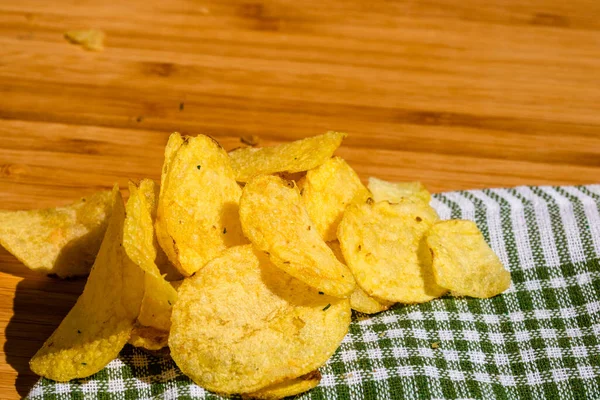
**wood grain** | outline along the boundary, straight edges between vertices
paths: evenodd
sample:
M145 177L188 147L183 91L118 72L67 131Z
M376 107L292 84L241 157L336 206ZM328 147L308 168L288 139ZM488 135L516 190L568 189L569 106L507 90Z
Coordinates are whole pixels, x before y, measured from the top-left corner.
M597 0L463 0L279 1L134 0L125 2L78 1L0 0L0 209L23 209L59 205L117 182L125 188L128 179L159 178L164 144L171 131L212 134L228 149L240 146L240 135L257 134L266 146L334 129L351 133L340 152L365 180L370 175L397 180L421 180L434 191L530 184L582 184L600 181L600 6ZM26 363L74 303L83 281L58 281L28 272L7 252L0 249L0 341L5 359L0 360L0 399L24 397L35 380ZM66 42L61 36L66 30L93 27L107 32L106 51L92 54Z

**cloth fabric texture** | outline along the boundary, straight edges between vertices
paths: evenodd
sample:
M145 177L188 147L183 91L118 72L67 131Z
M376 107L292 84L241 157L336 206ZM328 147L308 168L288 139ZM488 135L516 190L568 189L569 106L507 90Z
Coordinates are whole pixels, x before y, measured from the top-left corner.
M432 204L442 219L465 219L475 221L488 242L512 275L512 285L506 292L491 299L456 298L448 295L424 304L412 305L396 305L387 311L371 316L355 313L348 333L336 352L321 369L322 381L318 387L302 395L298 399L506 399L600 399L600 185L554 187L525 187L451 192L433 195ZM41 378L27 397L32 400L53 399L220 399L225 398L204 390L181 373L170 357L157 357L127 345L116 359L100 372L88 378L59 383Z

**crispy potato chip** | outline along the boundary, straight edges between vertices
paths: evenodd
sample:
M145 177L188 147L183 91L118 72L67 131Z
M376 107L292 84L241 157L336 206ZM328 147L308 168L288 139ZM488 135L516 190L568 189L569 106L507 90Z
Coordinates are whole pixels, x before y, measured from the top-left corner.
M283 180L277 176L266 175L255 178L244 187L240 203L240 217L244 233L256 247L268 254L271 261L281 269L305 283L329 295L340 297L348 297L354 289L355 282L349 269L337 260L331 250L321 238L311 222L300 194L293 182Z
M140 325L136 325L133 329L128 343L134 346L154 351L162 349L168 345L168 340L169 332L150 327Z
M54 332L30 361L30 368L37 374L58 381L66 381L89 376L99 371L115 358L128 340L138 313L143 294L143 271L128 258L122 246L125 211L120 193L116 185L112 194L112 213L105 236L83 292L72 309Z
M292 173L304 171L317 167L327 161L333 154L347 134L338 132L328 132L328 133L272 147L258 148L240 148L229 152L237 182L247 182L254 177L263 174L272 174L280 172L287 172Z
M392 203L398 203L403 199L409 197L416 198L421 200L428 204L431 200L431 195L426 188L421 182L401 182L395 183L382 180L374 177L369 177L368 187L372 194L373 198L376 202L385 201Z
M68 206L49 209L43 209L24 211L10 211L0 210L0 244L29 268L36 271L49 274L55 274L62 278L87 275L95 259L103 239L112 211L113 197L110 191L103 191L82 199Z
M243 395L242 399L249 399L276 400L282 399L286 397L298 395L314 388L318 385L321 379L321 373L317 370L297 378L288 380L272 385L255 392Z
M156 213L156 198L158 189L154 181L146 179L140 182L139 187L133 183L129 183L130 196L126 208L127 214L124 225L123 245L127 254L131 260L146 272L144 279L145 290L139 314L138 320L142 325L165 331L170 330L170 321L172 306L176 301L177 293L171 284L164 279L155 263L157 256L157 242L153 227L154 217Z
M238 206L241 190L235 180L228 155L214 139L203 135L182 138L177 132L170 137L165 154L165 164L163 171L157 215L156 230L158 240L170 260L184 276L189 276L198 270L228 247L246 243L239 221Z
M505 269L500 260L486 242L482 234L474 222L461 220L450 220L436 223L426 234L426 242L432 257L433 273L436 281L439 285L448 289L456 296L469 296L479 298L489 298L503 292L510 287L511 279L510 272Z
M177 299L177 292L175 288L161 276L157 276L147 273L144 278L144 284L145 290L138 318L138 320L142 325L156 328L156 329L168 331L171 324L170 319L173 305Z
M355 204L364 203L370 196L370 192L361 182L357 174L342 158L333 157L321 165L307 172L305 180L302 184L301 193L310 217L322 238L326 241L336 240L337 227L348 204Z
M384 311L390 308L390 307L396 303L374 298L366 293L357 285L350 297L350 305L352 309L367 314L372 314ZM327 243L332 250L336 257L341 263L346 264L346 262L343 256L339 241L335 240Z
M423 202L405 199L396 205L385 202L374 203L370 201L361 205L351 205L347 208L338 230L338 236L344 257L358 284L368 295L391 302L412 303L421 303L440 296L446 291L435 283L430 263L427 258L428 253L423 238L425 232L437 221L438 217L434 210Z
M249 245L231 248L208 264L201 272L185 280L180 288L178 301L174 306L169 344L172 357L180 369L196 383L209 390L221 393L252 393L269 385L306 374L322 366L335 351L347 332L351 316L349 301L321 294L271 264L266 256Z
M363 290L358 286L357 287L350 297L350 303L352 309L360 312L366 314L373 314L381 312L387 310L395 304L395 302L378 299L372 296L370 296Z
M64 34L65 39L74 44L81 45L84 49L92 51L100 51L104 49L104 44L105 34L103 31L92 29L87 30L73 30L69 31Z

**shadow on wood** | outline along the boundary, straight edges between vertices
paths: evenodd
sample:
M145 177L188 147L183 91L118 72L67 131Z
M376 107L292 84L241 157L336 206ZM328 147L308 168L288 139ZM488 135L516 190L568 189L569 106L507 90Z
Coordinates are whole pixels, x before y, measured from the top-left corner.
M4 332L6 340L4 347L7 362L17 373L15 384L18 394L22 397L26 396L39 377L30 370L29 361L32 357L57 327L75 303L85 284L85 279L71 280L60 280L41 275L27 269L15 259L7 254L5 250L0 248L2 253L2 263L0 263L0 271L18 275L23 278L17 285L13 301L13 314Z

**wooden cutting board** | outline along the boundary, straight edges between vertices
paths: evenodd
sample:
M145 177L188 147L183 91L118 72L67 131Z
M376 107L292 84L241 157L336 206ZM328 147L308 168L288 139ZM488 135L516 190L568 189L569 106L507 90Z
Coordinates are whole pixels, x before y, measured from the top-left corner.
M364 179L371 175L393 180L421 180L433 191L520 185L599 183L600 177L600 2L593 0L465 0L275 1L131 0L127 2L4 0L0 2L0 209L23 209L60 205L118 182L125 189L128 179L159 178L164 144L170 131L211 134L228 149L240 146L240 136L257 135L265 146L335 129L350 133L340 152ZM0 399L24 397L37 378L28 370L28 360L58 324L82 290L83 281L60 281L31 273L6 251L0 249ZM65 30L97 27L108 34L104 52L88 52L63 40Z

